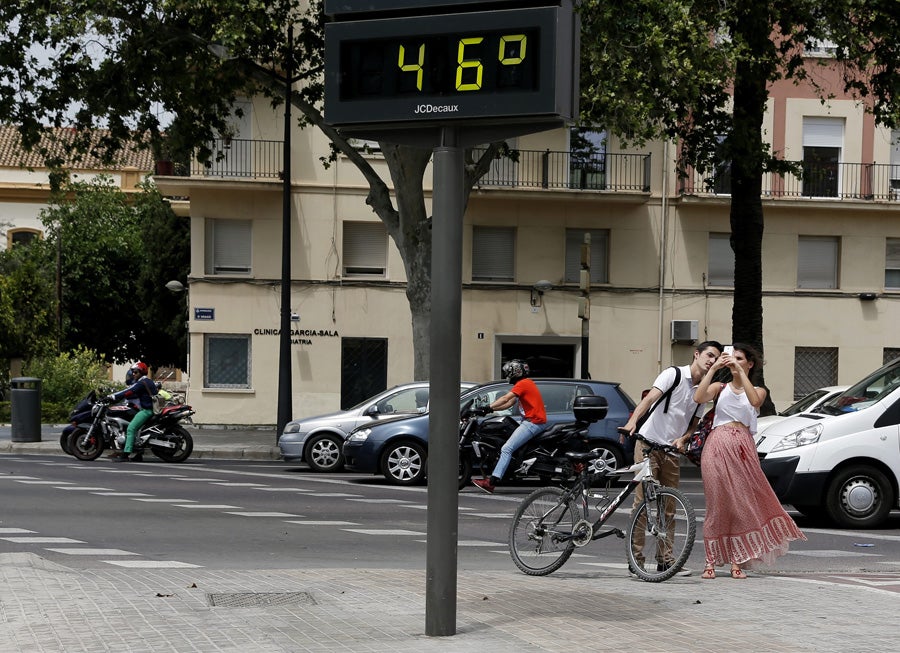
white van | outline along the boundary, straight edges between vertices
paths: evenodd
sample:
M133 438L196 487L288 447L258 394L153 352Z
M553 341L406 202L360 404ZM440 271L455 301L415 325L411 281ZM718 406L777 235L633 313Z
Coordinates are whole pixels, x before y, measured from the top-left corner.
M756 445L762 469L779 499L809 516L826 516L843 527L864 528L876 526L886 519L891 509L897 507L900 494L900 358L877 370L861 381L812 410L783 420L770 426L758 438Z

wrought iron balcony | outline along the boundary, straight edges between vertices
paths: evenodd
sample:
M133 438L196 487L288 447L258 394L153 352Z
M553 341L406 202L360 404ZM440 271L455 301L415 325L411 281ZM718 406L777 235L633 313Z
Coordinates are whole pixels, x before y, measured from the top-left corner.
M189 164L180 162L164 161L156 161L156 175L191 176L228 179L238 178L243 179L265 179L280 178L283 166L283 141L239 139L215 139L209 144L213 153L209 162L205 164L192 160Z
M478 187L535 188L579 190L650 192L650 154L601 153L593 154L565 151L513 150L513 156L496 159L487 174L479 180ZM475 155L480 156L485 149L476 149Z
M801 171L801 177L792 174L782 175L774 173L764 173L762 189L763 197L782 198L847 199L873 201L900 201L900 165L865 163L850 163L795 161ZM729 195L731 191L730 169L727 165L703 175L695 172L682 180L680 190L682 194L702 196Z

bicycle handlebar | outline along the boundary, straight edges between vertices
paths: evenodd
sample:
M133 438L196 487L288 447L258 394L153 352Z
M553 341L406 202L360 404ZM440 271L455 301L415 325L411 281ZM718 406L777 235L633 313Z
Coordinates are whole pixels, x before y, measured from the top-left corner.
M632 437L647 444L650 450L659 450L668 453L674 453L681 454L682 452L674 446L659 443L648 439L638 432L631 433L626 429L622 427L618 427L617 429L619 433L629 437Z

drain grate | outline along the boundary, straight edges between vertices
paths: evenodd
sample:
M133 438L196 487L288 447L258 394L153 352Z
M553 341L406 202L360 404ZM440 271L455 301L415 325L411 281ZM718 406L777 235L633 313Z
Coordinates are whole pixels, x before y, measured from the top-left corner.
M215 607L243 608L252 607L270 607L300 605L316 605L316 602L311 594L307 592L278 592L260 593L244 592L242 593L211 593L207 595L209 605Z

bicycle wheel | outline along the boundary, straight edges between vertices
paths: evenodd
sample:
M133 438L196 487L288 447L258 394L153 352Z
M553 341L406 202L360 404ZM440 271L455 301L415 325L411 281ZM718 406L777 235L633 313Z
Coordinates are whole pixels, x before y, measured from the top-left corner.
M526 574L537 576L549 574L558 569L568 560L574 550L573 531L576 524L581 518L574 502L566 499L564 491L554 487L544 487L536 490L525 498L515 513L509 532L509 546L511 557L518 568Z
M651 486L644 501L632 515L628 529L627 559L634 573L643 580L651 582L665 581L675 575L687 561L693 547L696 531L696 526L694 510L688 499L676 489L665 487Z

